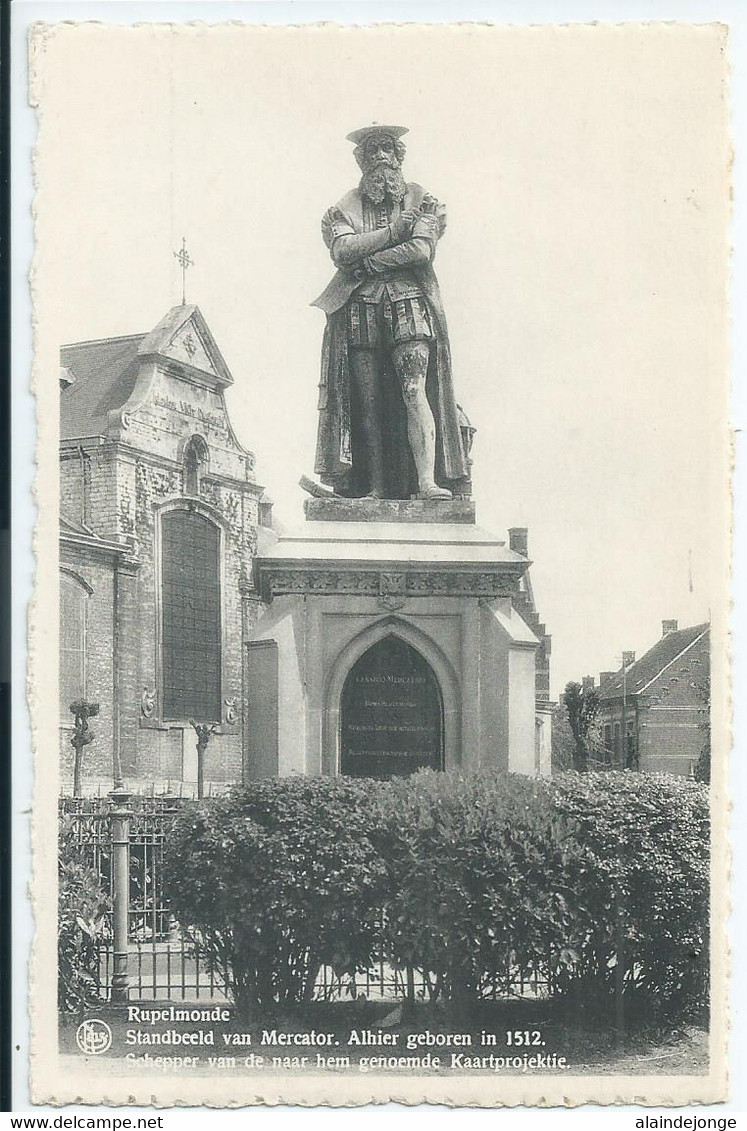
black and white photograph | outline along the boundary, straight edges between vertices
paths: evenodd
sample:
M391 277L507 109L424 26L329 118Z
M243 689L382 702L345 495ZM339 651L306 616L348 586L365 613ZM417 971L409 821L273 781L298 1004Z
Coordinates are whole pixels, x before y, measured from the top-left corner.
M721 23L296 25L210 24L195 22L116 25L81 20L33 23L29 33L29 99L36 117L33 296L37 430L35 589L28 636L34 761L32 1026L32 1102L185 1105L432 1103L483 1106L586 1103L707 1104L727 1099L727 1004L730 472L728 307L730 184L728 28Z

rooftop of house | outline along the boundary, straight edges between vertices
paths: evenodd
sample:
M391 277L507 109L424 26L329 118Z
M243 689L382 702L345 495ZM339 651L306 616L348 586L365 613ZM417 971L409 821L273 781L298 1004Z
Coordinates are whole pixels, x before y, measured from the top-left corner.
M701 637L709 631L709 624L705 623L689 627L668 631L639 659L627 668L625 683L626 694L630 696L638 694L646 687L666 668ZM601 683L599 694L602 701L615 699L623 695L623 671L621 669Z

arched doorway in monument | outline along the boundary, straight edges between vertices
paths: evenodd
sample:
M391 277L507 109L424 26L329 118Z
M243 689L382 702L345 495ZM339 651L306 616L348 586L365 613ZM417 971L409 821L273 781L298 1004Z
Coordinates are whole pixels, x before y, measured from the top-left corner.
M384 778L408 775L422 768L444 770L444 710L441 689L433 668L416 648L398 635L388 633L370 646L352 665L343 684L340 700L339 731L340 773L348 776Z

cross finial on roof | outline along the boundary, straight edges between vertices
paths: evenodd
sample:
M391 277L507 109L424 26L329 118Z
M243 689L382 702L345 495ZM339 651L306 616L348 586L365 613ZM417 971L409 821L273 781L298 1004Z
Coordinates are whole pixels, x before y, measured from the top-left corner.
M190 256L186 248L186 238L183 236L181 250L172 252L174 256L180 264L182 272L182 306L186 305L186 272L189 267L194 265L194 261Z

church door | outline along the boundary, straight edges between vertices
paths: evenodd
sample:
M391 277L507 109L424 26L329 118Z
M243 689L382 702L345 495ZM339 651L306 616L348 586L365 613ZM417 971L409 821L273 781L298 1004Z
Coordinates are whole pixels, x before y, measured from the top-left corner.
M432 669L418 651L396 636L387 636L368 649L351 668L343 688L341 702L341 773L349 776L385 778L408 775L422 768L443 769L443 710L440 689Z

